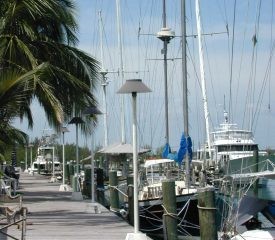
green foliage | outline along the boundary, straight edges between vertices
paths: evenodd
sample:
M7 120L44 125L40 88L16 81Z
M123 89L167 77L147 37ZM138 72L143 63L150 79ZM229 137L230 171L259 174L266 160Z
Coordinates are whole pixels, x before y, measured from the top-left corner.
M75 107L76 114L88 106L96 103L93 95L91 94L90 89L95 86L94 82L98 77L98 62L93 58L89 56L75 47L77 40L76 34L77 28L74 5L71 0L25 0L23 1L12 0L8 1L1 1L0 16L0 64L9 70L16 71L19 75L27 74L31 77L27 83L20 87L22 94L27 90L31 90L24 96L28 106L33 99L34 95L44 109L50 124L58 128L63 119L70 120ZM28 114L30 124L32 115Z
M94 96L91 92L91 88L95 88L98 77L99 64L96 60L75 47L78 41L76 34L77 32L77 25L75 15L75 8L72 0L26 0L22 1L14 0L0 0L0 153L4 153L6 146L14 146L15 144L28 145L28 140L26 134L12 127L12 122L15 118L26 119L30 128L34 125L30 106L34 98L36 98L44 110L49 123L52 126L58 131L62 122L68 122L74 114L79 114L85 107L97 104ZM80 127L84 130L90 124L86 124ZM96 117L90 119L84 121L92 121L96 122Z
M76 159L76 145L74 144L66 144L65 147L65 157L67 161L74 160ZM89 156L90 154L90 150L86 147L79 147L79 160L81 160ZM59 155L59 159L62 159L62 145L58 145L58 149L61 149L58 151Z

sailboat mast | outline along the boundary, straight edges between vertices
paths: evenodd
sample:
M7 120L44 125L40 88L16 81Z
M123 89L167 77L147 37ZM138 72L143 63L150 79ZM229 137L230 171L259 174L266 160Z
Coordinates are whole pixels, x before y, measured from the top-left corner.
M165 98L165 137L166 143L169 143L169 127L168 110L168 91L167 74L167 46L168 44L167 39L164 39L163 44L164 69L164 80ZM165 0L163 0L163 28L166 28L166 4Z
M166 144L169 144L169 128L168 109L168 90L167 71L167 46L169 42L175 35L173 31L169 31L171 30L166 26L166 2L167 1L163 0L163 26L160 32L157 33L157 37L161 40L163 41L163 47L162 51L164 63L164 84L165 104L165 138Z
M120 0L116 0L116 7L117 21L118 39L119 57L119 74L121 82L121 85L124 84L124 74L123 63L122 42L121 38L122 34L121 29L121 15ZM122 93L120 97L121 111L121 143L125 143L125 108L124 97Z
M99 16L100 34L100 40L101 58L101 70L100 72L102 76L102 85L101 83L103 90L103 112L104 136L104 147L107 147L108 145L108 136L107 117L107 109L106 92L106 88L108 84L106 80L106 76L107 72L104 67L104 63L103 44L103 25L101 11L99 11Z
M199 0L196 0L196 19L197 23L198 39L199 52L200 70L201 80L202 90L203 100L204 112L206 128L207 139L208 151L209 153L210 161L212 160L211 147L210 136L209 117L208 105L207 100L206 91L205 72L203 56L202 36L201 27L200 9Z
M181 0L181 31L182 39L181 44L182 42L182 73L183 93L183 109L184 129L184 133L185 137L189 137L189 126L188 105L188 101L187 74L187 70L186 43L186 27L185 4L185 0ZM185 165L186 175L185 184L187 189L189 188L190 182L189 180L190 178L189 154L186 154L185 159Z

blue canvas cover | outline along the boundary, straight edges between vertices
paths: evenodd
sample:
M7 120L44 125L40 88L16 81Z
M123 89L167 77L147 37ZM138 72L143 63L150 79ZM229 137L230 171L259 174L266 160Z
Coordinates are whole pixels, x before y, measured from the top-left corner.
M189 156L189 160L192 161L193 152L192 151L192 141L190 136L188 136L187 139L187 149Z
M180 142L180 146L177 154L177 159L176 161L180 164L181 164L184 158L186 153L187 147L186 137L185 136L183 132L181 138Z
M168 156L171 152L171 149L169 144L167 143L166 142L164 149L162 153L162 157L164 158L168 158Z

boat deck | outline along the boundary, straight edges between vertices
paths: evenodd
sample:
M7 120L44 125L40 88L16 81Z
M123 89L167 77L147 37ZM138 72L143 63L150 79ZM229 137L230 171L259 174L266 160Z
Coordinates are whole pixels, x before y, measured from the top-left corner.
M23 194L23 207L27 207L28 211L27 218L26 240L49 240L90 239L125 239L127 234L134 232L134 228L122 219L102 206L97 203L91 203L90 200L76 201L71 200L72 192L60 192L59 187L61 183L49 183L49 177L38 175L31 176L26 173L21 173L20 180L20 186L18 191ZM20 239L20 230L13 227L8 230L8 234ZM96 205L98 211L94 210Z

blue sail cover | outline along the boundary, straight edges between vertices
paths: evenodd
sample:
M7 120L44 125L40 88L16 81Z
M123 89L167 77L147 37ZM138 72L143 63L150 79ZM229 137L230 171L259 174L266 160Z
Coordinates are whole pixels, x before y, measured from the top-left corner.
M187 151L189 157L189 161L191 162L193 153L192 152L192 141L190 136L189 136L186 138L183 132L180 143L180 147L177 154L176 158L174 158L175 161L180 164L182 163L185 157Z
M167 143L166 142L164 149L162 153L162 157L164 158L168 158L168 156L171 152L171 149L169 144Z
M169 153L167 157L167 158L172 160L177 161L177 153Z
M185 156L187 149L187 144L186 139L184 134L183 132L180 142L180 146L177 154L177 158L176 161L180 164L181 164Z
M189 160L191 163L193 154L192 149L192 141L190 136L188 136L187 139L187 149L189 157Z

